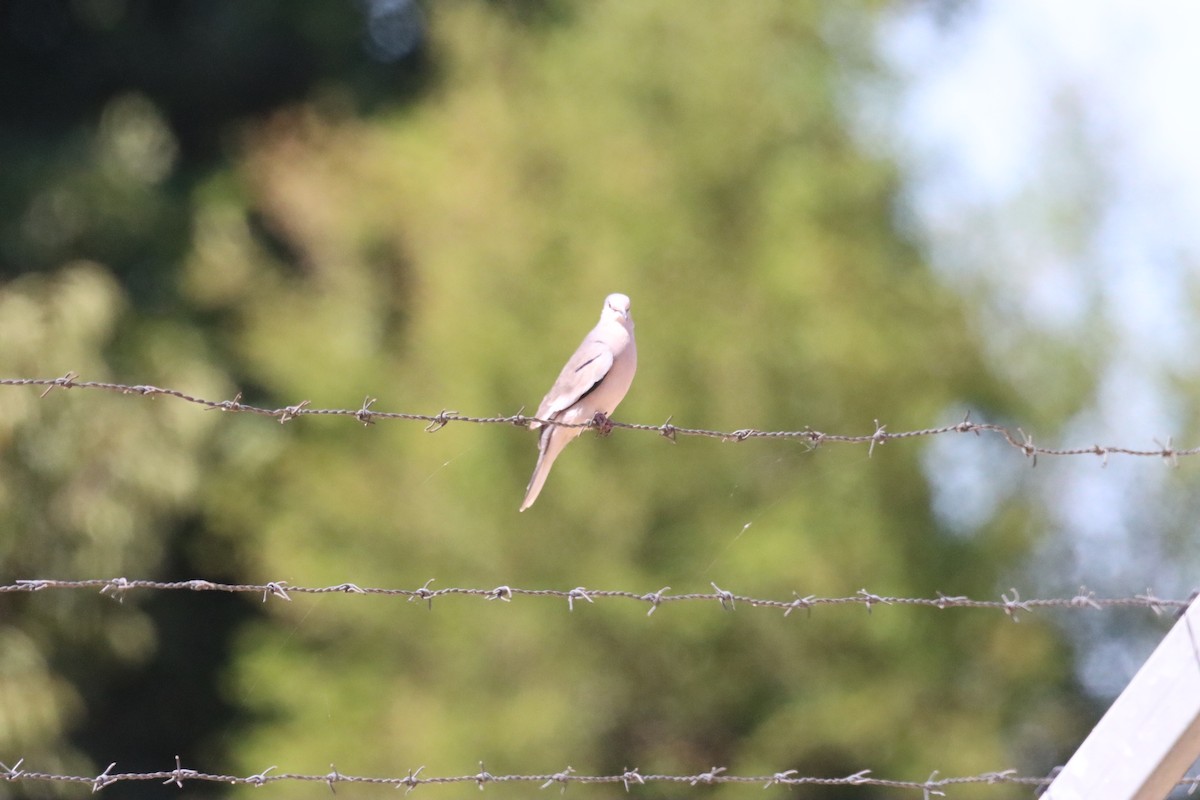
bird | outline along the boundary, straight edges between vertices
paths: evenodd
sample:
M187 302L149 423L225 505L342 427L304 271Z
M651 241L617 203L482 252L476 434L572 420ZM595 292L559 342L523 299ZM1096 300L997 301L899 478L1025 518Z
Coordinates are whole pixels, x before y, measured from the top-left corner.
M595 421L605 433L612 429L608 418L629 391L636 370L637 357L630 298L626 294L616 293L606 296L599 321L570 358L539 406L535 419L530 422L531 429L540 429L538 458L519 511L525 511L535 502L557 457L566 446L583 432L584 428L571 428L543 423L543 420L572 424L580 424Z

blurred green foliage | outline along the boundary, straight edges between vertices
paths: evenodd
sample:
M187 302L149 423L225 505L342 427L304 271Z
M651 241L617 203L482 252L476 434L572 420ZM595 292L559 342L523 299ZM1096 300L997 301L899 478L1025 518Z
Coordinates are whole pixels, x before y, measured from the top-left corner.
M711 427L865 432L876 417L898 430L940 422L968 407L1003 415L1015 401L986 371L960 300L939 285L891 223L895 173L858 149L839 103L854 70L867 70L871 9L780 2L444 3L424 10L419 48L396 61L369 61L349 3L139 3L63 3L65 49L98 63L90 95L38 125L5 115L0 203L0 374L85 377L172 386L203 396L355 408L370 393L378 409L503 414L533 408L612 290L633 296L641 369L618 419ZM874 774L905 779L1057 764L1081 732L1068 654L1052 629L971 613L825 609L806 617L681 604L647 617L636 606L454 600L408 605L378 598L294 596L292 603L132 595L122 604L62 592L0 598L0 752L49 770L164 769L182 752L187 765L248 775L274 763L282 771L401 775L422 764L431 775L490 771L693 772L722 764L740 773ZM938 529L915 442L864 450L773 442L666 441L620 430L606 441L584 436L564 454L534 509L516 512L535 454L534 436L512 428L453 425L429 436L407 423L290 422L208 413L169 400L6 389L0 396L0 578L173 577L410 587L422 585L708 590L710 582L758 596L853 593L994 595L1030 546L1030 510L1010 507L970 539ZM154 82L145 77L157 48L180 53L181 65ZM105 8L119 23L79 33ZM985 786L955 797L1018 796ZM325 795L318 785L288 787L288 796Z

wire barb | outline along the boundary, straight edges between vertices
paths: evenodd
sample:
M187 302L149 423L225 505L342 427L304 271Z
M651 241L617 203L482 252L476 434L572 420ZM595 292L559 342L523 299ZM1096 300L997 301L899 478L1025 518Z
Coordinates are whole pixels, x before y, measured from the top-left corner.
M938 591L937 594L938 600L936 608L943 609L959 605L970 600L965 596L950 596Z
M112 762L106 767L104 771L95 777L92 781L92 793L96 793L117 780L109 774L115 766L116 762Z
M785 771L775 773L770 780L765 783L763 788L766 789L770 788L775 785L783 783L791 783L790 777L798 773L798 771L794 769L790 769Z
M714 766L707 772L694 776L690 782L690 785L694 786L701 783L706 784L713 784L721 774L727 771L727 768Z
M278 418L281 425L293 420L303 413L311 413L306 411L310 403L310 400L304 400L294 405L285 407L278 414Z
M206 410L221 410L235 413L244 409L241 403L243 393L239 391L232 400L218 402L208 407Z
M1002 783L1017 775L1017 770L1011 768L1006 770L984 773L981 777L985 779L987 783L991 784Z
M479 761L479 772L474 777L480 791L483 791L485 784L495 780L495 776L487 772L482 761Z
M432 600L439 592L429 589L430 584L436 579L430 578L419 588L413 591L409 598L409 602L422 599L426 600L428 610L432 611Z
M78 375L72 371L68 371L63 377L43 382L46 387L44 391L40 394L40 398L45 398L54 388L59 387L66 389L72 388L75 385L74 380Z
M663 601L663 593L669 590L671 586L664 586L656 592L648 594L642 596L642 599L650 603L650 607L646 615L648 617L652 615Z
M1022 436L1023 441L1020 446L1026 457L1031 459L1031 467L1036 468L1037 464L1037 455L1041 450L1034 445L1033 436L1024 432L1019 426L1016 431Z
M946 793L935 787L942 785L937 779L938 771L934 770L926 781L923 787L923 794L924 800L928 800L933 796L945 796Z
M627 793L630 791L630 784L634 783L638 785L644 785L646 781L644 777L639 772L637 768L630 770L626 768L621 776L622 782Z
M876 603L889 605L893 604L891 600L874 594L862 587L857 593L862 599L868 613L871 613L872 605Z
M1100 610L1101 606L1096 601L1094 592L1087 590L1085 586L1081 586L1078 593L1071 601L1073 606L1078 607L1085 607Z
M1007 594L1002 593L1001 597L1004 603L1004 612L1015 622L1019 622L1017 611L1032 611L1030 603L1021 601L1019 593L1016 588L1011 588L1012 598L1010 599ZM1068 601L1075 608L1074 598Z
M1165 610L1161 604L1161 601L1154 595L1153 590L1148 587L1145 593L1134 596L1136 600L1145 602L1150 609L1154 612L1156 616L1162 616Z
M243 781L256 787L260 787L269 781L266 774L271 771L278 768L274 765L268 767L259 773L246 777Z
M354 416L365 426L374 425L374 417L369 408L376 402L376 398L373 398L368 395L364 399L362 406Z
M415 770L408 770L406 777L399 785L404 785L406 789L405 793L406 795L424 781L418 777L425 768L424 764Z
M335 784L343 778L333 763L330 763L330 771L326 777L326 781L332 794L336 794Z
M545 789L557 782L561 787L560 793L565 793L566 787L569 781L570 776L575 773L574 768L569 765L563 771L556 773L549 778L546 782L542 784L540 788Z
M451 421L457 420L459 416L459 412L455 411L450 411L444 409L431 419L425 429L426 432L431 433L436 432L442 429Z
M718 599L724 609L728 611L735 611L735 596L730 592L723 590L712 581L711 585L716 593Z
M876 430L872 435L868 450L868 458L873 457L873 452L877 444L882 446L889 438L886 432L886 426L880 424L879 419L874 420Z
M1168 436L1165 445L1157 439L1152 440L1159 446L1162 459L1167 466L1178 467L1178 454L1173 445L1172 437Z
M573 612L574 604L574 600L579 599L586 600L589 604L594 604L594 601L588 593L583 587L577 587L569 592L567 596L569 611Z
M784 610L784 617L789 616L792 612L798 608L803 608L807 610L809 618L811 616L811 611L813 603L817 598L813 595L809 595L805 597L801 598L797 592L792 592L795 598Z
M183 788L183 783L185 780L196 779L199 774L198 771L182 768L180 756L176 754L175 758L176 768L170 773L168 778L163 782L164 786L173 783L179 788Z
M129 581L123 577L119 577L109 580L106 584L100 591L101 594L110 596L119 603L123 603L125 593L129 588Z

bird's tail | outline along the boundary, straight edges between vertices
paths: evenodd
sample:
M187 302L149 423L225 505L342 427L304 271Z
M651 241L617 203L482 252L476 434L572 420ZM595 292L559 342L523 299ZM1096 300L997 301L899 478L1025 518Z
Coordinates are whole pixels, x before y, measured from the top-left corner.
M577 429L570 429L552 425L545 425L542 430L539 440L539 455L522 504L519 510L523 511L533 505L541 491L555 460L564 447L575 437L569 435Z

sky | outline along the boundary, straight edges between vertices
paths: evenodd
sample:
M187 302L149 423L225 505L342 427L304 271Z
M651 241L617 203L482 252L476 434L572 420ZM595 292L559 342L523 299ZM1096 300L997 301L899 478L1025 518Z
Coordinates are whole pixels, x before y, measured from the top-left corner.
M1149 449L1168 443L1192 447L1198 398L1188 390L1200 372L1196 307L1200 294L1200 136L1199 48L1200 4L1190 2L979 0L939 14L936 3L900 4L877 33L876 50L898 81L862 94L860 119L867 139L901 164L906 186L898 218L946 282L981 302L976 324L989 344L992 366L1030 399L1055 402L1057 367L1036 344L1056 340L1100 372L1093 395L1045 447L1113 444ZM1034 478L1018 452L943 437L932 444L926 463L939 512L949 527L970 536L1015 492L1035 492L1052 519L1029 579L1038 593L1073 594L1082 584L1101 594L1128 596L1151 588L1161 596L1186 597L1194 584L1195 561L1172 556L1172 544L1188 531L1197 462L1189 460L1173 469L1156 459L1078 457L1039 462ZM1072 618L1073 634L1082 648L1080 678L1100 697L1118 693L1162 634L1101 620Z

